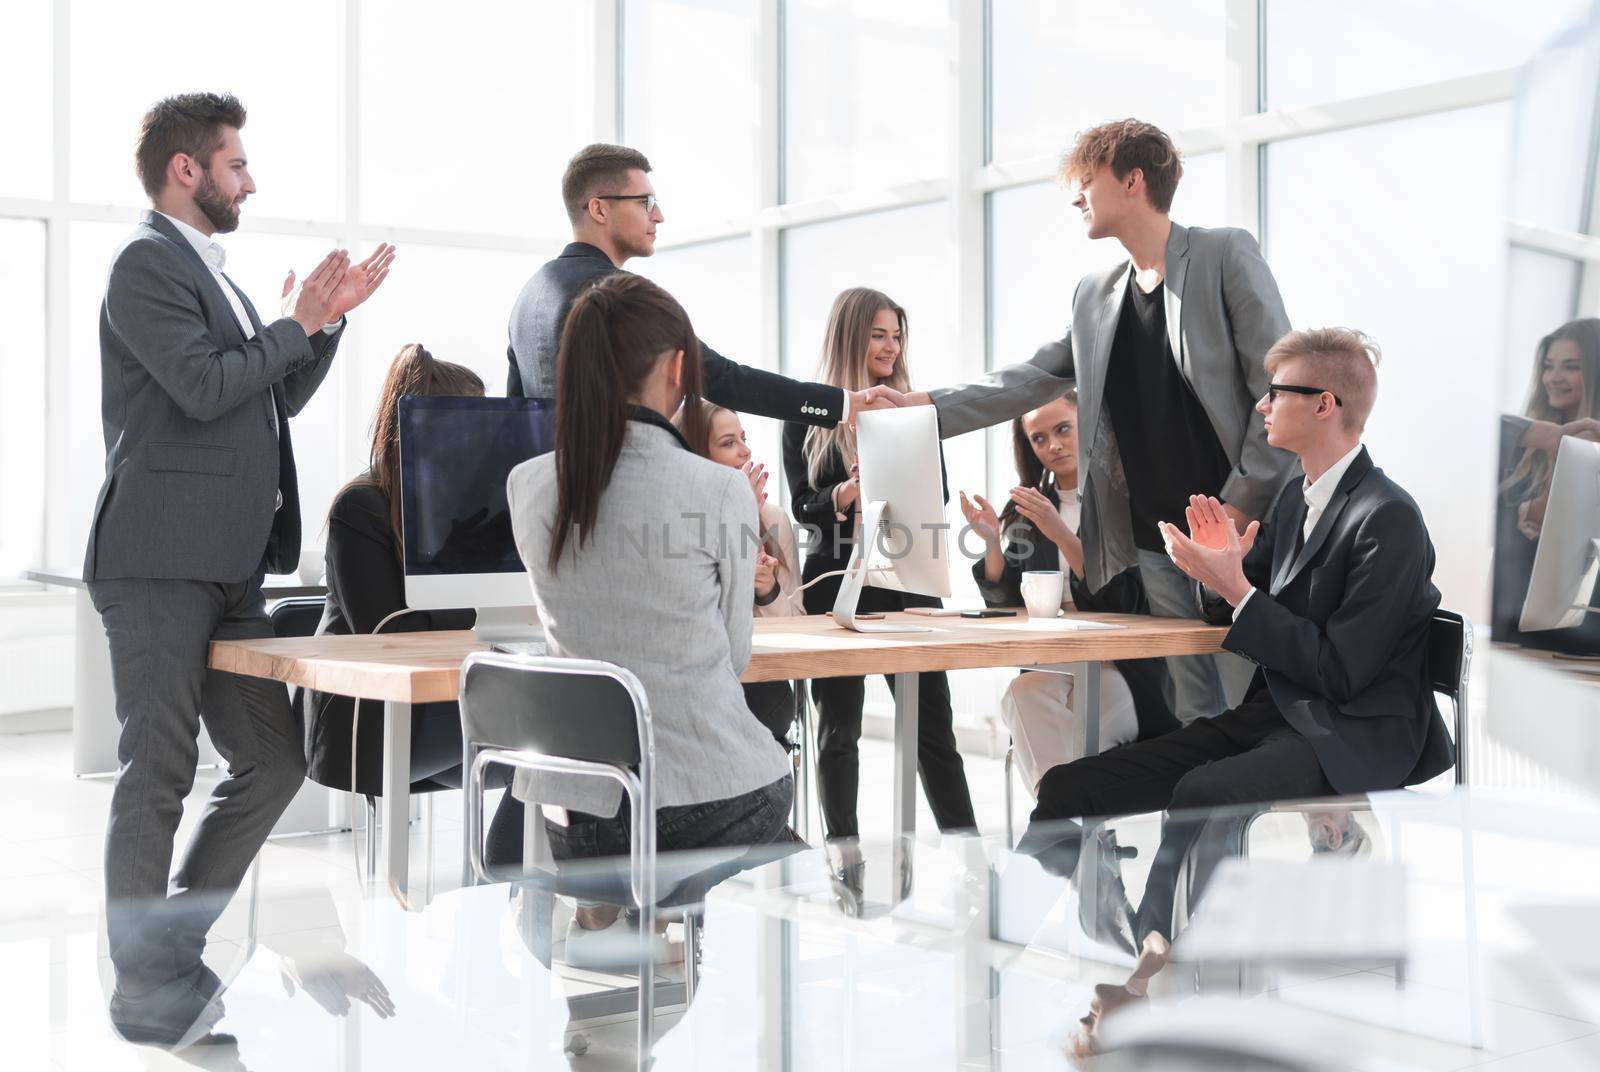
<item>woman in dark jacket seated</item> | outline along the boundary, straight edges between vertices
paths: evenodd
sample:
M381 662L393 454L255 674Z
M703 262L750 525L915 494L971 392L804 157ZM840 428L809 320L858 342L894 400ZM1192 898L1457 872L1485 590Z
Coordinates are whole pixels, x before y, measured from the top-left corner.
M1064 608L1084 611L1148 613L1148 603L1135 570L1119 574L1097 592L1089 592L1084 581L1083 550L1078 534L1078 458L1076 393L1072 392L1013 421L1013 453L1019 481L1001 515L981 496L961 493L961 508L969 524L985 539L985 555L972 566L981 593L989 606L1017 607L1023 603L1020 587L1023 572L1060 570L1066 577ZM1012 681L1001 701L1001 715L1013 739L1016 761L1029 792L1036 796L1039 779L1052 767L1080 758L1082 733L1072 709L1074 681L1068 674L1024 672ZM1102 749L1158 735L1179 727L1166 697L1167 675L1162 659L1120 661L1103 667L1101 678L1100 740Z
M437 360L419 344L409 344L395 356L385 379L372 425L369 468L339 491L329 511L325 558L327 598L317 635L372 634L382 623L384 633L468 629L475 623L473 610L405 611L399 494L398 401L404 395L484 396L484 384L469 368ZM313 692L305 731L309 778L338 791L351 789L352 726L357 702L351 697ZM462 740L458 705L452 701L414 705L411 733L410 782L457 788L461 786ZM382 793L383 705L377 701L361 701L356 741L355 790L368 796ZM498 862L520 858L520 806L508 792L496 814L489 841L489 857Z

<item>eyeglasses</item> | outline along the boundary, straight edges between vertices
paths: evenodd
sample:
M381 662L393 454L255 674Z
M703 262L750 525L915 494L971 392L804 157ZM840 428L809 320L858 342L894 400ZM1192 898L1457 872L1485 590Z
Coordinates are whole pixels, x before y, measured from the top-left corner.
M597 199L612 201L637 201L643 204L647 213L653 213L656 209L658 204L657 195L653 194L623 195L597 195Z
M1270 383L1267 389L1267 397L1270 403L1276 403L1278 393L1286 392L1299 395L1314 396L1327 393L1333 397L1337 406L1342 406L1342 399L1337 395L1323 388L1310 386Z

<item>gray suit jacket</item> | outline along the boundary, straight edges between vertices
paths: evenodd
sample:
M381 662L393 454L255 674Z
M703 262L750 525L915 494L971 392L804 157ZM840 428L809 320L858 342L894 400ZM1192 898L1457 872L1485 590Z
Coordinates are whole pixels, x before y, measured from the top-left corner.
M1261 517L1280 486L1293 456L1268 446L1261 418L1252 408L1270 382L1262 361L1270 347L1291 329L1277 285L1253 238L1244 230L1188 228L1172 223L1165 260L1166 320L1173 356L1212 423L1232 468L1220 498L1252 516ZM1079 476L1087 581L1093 590L1136 562L1127 492L1117 445L1102 404L1106 374L1131 264L1127 262L1083 278L1074 294L1071 325L1062 339L1042 345L1031 360L1002 368L973 383L929 392L938 410L942 436L950 437L1005 421L1049 402L1076 384L1079 398L1079 434L1084 461Z
M551 656L609 660L635 672L645 689L654 722L656 807L695 805L737 797L778 781L793 770L786 753L748 708L738 677L751 658L758 513L748 482L739 471L694 455L668 421L638 408L626 428L624 444L599 505L595 527L582 550L571 537L556 573L546 568L557 501L554 452L521 463L508 475L507 490L515 542L529 572ZM519 793L605 817L613 816L622 797L619 785L598 779L523 773L515 782Z
M249 299L235 287L257 332L246 341L227 298L194 247L160 214L148 211L113 258L100 315L103 429L107 453L106 474L96 503L84 565L84 579L151 578L238 582L251 578L264 563L270 572L290 572L298 565L301 533L297 484L288 419L300 411L325 376L343 328L308 339L300 325L287 317L262 326Z

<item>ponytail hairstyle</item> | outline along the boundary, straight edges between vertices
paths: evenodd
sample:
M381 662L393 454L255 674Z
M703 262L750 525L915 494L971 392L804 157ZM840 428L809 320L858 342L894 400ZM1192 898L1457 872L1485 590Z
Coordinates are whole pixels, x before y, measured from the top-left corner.
M609 274L574 300L566 320L557 355L555 467L558 499L547 566L554 574L575 525L579 550L584 546L596 525L601 498L610 481L624 442L629 406L663 359L682 350L682 396L679 423L688 442L704 441L706 419L701 401L702 369L699 345L686 313L672 296L647 278L627 273Z
M403 346L392 361L383 383L370 427L369 469L348 483L341 491L360 485L379 487L388 500L390 526L397 560L403 560L399 458L398 403L403 395L422 395L482 397L485 393L484 383L476 373L463 366L435 359L419 342Z
M817 381L849 391L860 391L876 385L867 367L867 353L876 313L891 309L896 315L901 333L901 346L892 375L882 383L903 393L910 390L907 358L909 339L907 316L904 309L882 292L868 288L850 288L837 295L829 315L815 375ZM809 487L817 490L821 472L830 456L836 454L846 471L856 462L855 429L845 421L831 428L813 426L807 430L803 450Z

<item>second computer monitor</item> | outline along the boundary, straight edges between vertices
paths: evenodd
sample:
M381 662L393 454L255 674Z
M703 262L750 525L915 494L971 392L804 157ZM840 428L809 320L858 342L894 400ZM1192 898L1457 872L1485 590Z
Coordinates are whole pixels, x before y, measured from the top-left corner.
M936 412L932 406L861 413L857 421L857 457L861 479L858 503L860 522L856 545L833 607L833 619L844 628L867 632L899 632L928 631L928 627L902 623L864 622L857 611L863 584L926 595L949 596L950 590L942 473Z
M859 534L863 548L869 549L867 584L922 595L948 597L951 593L943 476L936 409L930 406L863 412L857 419L857 453L860 476L859 500L863 514L870 503L885 503L876 541L865 530Z
M1591 606L1600 569L1600 444L1569 436L1561 439L1549 489L1548 500L1519 627L1523 632L1570 629L1583 625L1587 616L1600 610Z

